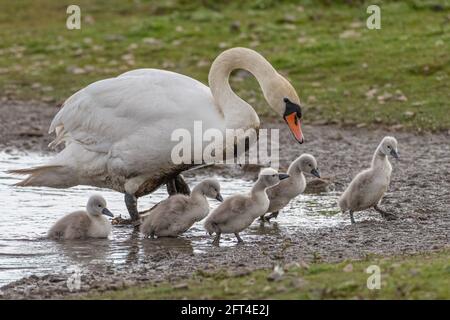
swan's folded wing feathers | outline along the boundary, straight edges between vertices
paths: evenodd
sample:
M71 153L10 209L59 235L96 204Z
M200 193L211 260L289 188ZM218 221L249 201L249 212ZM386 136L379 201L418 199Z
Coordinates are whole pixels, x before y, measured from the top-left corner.
M154 70L150 72L144 71L145 76L122 76L98 81L77 92L67 99L62 108L52 121L49 132L53 132L58 127L62 128L58 133L55 144L61 141L64 134L65 140L74 141L81 144L91 151L108 152L114 143L128 139L140 129L140 137L156 125L164 128L168 124L165 122L173 123L173 119L179 119L180 114L185 113L186 107L190 109L192 118L204 113L204 106L212 103L212 96L207 87L195 80L185 76L159 70ZM174 96L174 91L179 93Z
M133 113L129 112L127 117L120 114L120 109L124 107L124 99L136 90L136 86L126 85L114 79L106 79L92 84L76 93L65 102L63 107L54 118L50 127L51 132L59 126L63 126L64 129L59 134L57 138L62 134L68 135L68 140L77 142L94 151L107 152L113 143L129 135L136 127L136 118L133 122ZM133 105L126 104L129 110L133 110Z

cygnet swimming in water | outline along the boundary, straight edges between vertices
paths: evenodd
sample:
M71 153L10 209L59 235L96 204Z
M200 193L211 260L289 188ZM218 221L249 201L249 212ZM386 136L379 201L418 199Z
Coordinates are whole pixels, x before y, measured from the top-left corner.
M388 155L398 159L397 139L386 135L378 146L373 156L371 167L357 174L338 201L340 209L344 213L349 210L351 222L353 225L355 222L353 215L354 212L365 210L372 207L383 216L386 220L395 219L395 215L389 213L379 208L379 203L387 190L390 182L392 167L388 159Z
M260 171L258 179L252 188L249 194L243 195L239 194L229 197L212 212L207 218L204 225L209 234L217 233L213 244L218 245L222 233L234 233L239 243L243 242L238 233L247 228L257 218L267 212L270 202L266 192L266 189L279 183L280 181L289 177L287 174L280 174L275 170L271 168L266 168Z
M66 215L57 221L48 232L48 237L52 239L62 239L69 240L76 239L99 238L107 238L111 232L111 223L105 216L113 217L113 215L107 208L105 199L100 195L92 195L89 199L86 207L86 211L76 211Z

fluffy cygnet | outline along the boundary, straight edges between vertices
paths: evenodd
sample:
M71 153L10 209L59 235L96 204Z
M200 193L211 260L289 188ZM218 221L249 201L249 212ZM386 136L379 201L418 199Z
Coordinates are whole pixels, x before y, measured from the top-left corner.
M89 199L86 207L86 211L77 211L70 213L58 220L48 232L48 237L54 239L62 239L69 240L76 239L99 238L107 238L111 232L111 223L104 215L112 217L114 216L107 208L105 199L99 195L92 195Z
M280 174L275 170L271 168L266 168L260 171L258 179L248 195L237 194L228 198L208 216L204 224L205 228L209 234L217 233L213 244L218 245L222 233L234 233L239 243L244 242L238 234L243 230L249 226L257 218L267 212L270 202L266 192L266 189L279 183L280 181L289 177L287 174Z
M199 221L206 217L209 212L209 205L207 197L223 201L220 191L220 183L215 179L208 179L198 184L192 191L190 196L179 194L174 195L159 203L153 208L143 217L143 221L140 228L141 232L146 236L155 237L175 237L187 231L194 223Z
M276 218L278 215L280 210L286 206L289 202L300 194L303 193L306 187L306 181L304 173L309 173L319 178L321 177L317 165L316 159L311 154L303 154L292 162L289 167L287 173L290 177L283 180L278 184L266 190L270 203L267 213L272 213L266 216L261 216L261 221L268 221L272 218Z
M378 206L389 186L392 167L388 159L388 155L398 159L397 141L394 137L386 136L378 146L373 156L371 167L357 174L340 198L338 202L343 213L349 210L351 223L355 223L353 215L354 212L365 210L372 207L386 219L395 219L395 215L383 211Z

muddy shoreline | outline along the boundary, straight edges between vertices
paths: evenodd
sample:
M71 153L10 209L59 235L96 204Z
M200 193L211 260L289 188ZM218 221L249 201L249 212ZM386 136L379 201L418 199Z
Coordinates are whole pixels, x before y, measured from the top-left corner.
M133 234L130 228L128 268L118 268L108 265L94 265L83 272L81 291L70 292L66 285L67 275L58 274L41 277L33 276L16 281L0 288L0 298L8 299L19 298L37 299L42 298L59 298L95 291L112 290L132 285L170 281L177 282L198 271L211 272L224 269L234 276L261 268L268 268L276 264L304 261L310 263L321 261L331 262L349 259L363 259L371 254L385 255L408 254L438 250L450 247L450 146L448 134L417 134L405 132L392 132L385 129L371 130L364 128L341 128L337 126L305 126L304 131L307 141L304 145L295 144L283 123L262 121L264 127L280 127L280 154L281 166L285 167L298 155L305 152L315 154L322 174L335 182L334 188L340 193L358 171L368 166L374 149L384 135L394 135L399 142L400 161L393 163L393 175L389 191L382 204L383 208L397 215L399 219L394 221L368 220L353 225L315 230L306 230L297 234L285 235L279 229L276 223L266 226L268 232L254 240L258 244L219 248L212 247L200 254L189 250L169 250L155 254L145 248L144 240ZM0 105L0 150L7 152L15 150L49 152L46 146L52 137L46 133L52 118L58 109L54 107L35 103L6 102ZM252 178L255 174L254 170L215 168L207 168L223 174ZM366 213L358 213L354 216L357 222ZM144 246L144 252L138 252L139 245Z

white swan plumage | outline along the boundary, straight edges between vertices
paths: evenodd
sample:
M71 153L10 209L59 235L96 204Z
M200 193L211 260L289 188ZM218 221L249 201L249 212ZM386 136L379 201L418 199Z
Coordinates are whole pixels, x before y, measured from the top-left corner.
M231 72L235 69L246 69L256 77L271 108L284 118L298 142L303 142L300 124L301 116L300 101L296 92L289 82L283 77L257 52L244 48L232 48L221 53L212 64L209 76L209 87L190 77L173 72L155 69L140 69L127 72L116 77L95 82L80 90L67 99L51 123L49 133L56 132L56 139L49 145L53 147L64 142L65 148L46 165L33 168L13 170L12 173L29 175L17 186L45 186L63 188L79 185L89 185L108 188L125 193L128 210L133 220L138 220L136 202L138 197L151 193L162 184L178 177L180 173L195 165L190 163L175 165L171 160L171 150L178 141L171 141L171 134L174 130L183 128L193 133L194 121L201 121L203 131L213 127L225 133L225 129L238 129L259 128L259 119L253 108L232 91L228 81ZM226 144L225 148L233 147Z

